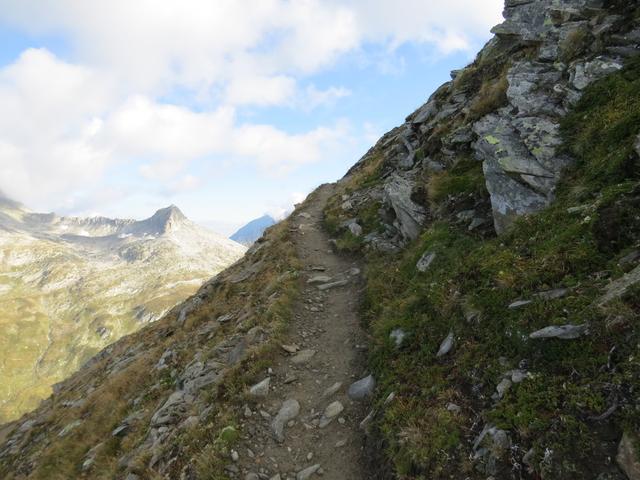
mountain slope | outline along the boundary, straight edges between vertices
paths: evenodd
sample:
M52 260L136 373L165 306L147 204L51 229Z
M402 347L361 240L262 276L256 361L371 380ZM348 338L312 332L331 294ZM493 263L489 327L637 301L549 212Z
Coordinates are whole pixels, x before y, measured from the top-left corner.
M6 200L0 206L0 283L0 374L3 380L0 390L0 421L10 419L32 408L50 393L52 384L65 378L106 345L160 317L171 307L191 294L206 279L239 258L245 249L192 223L175 207L161 210L145 221L71 218L32 213L16 203Z
M186 479L233 478L353 478L354 474L333 471L329 450L340 456L345 445L335 431L350 441L345 454L359 452L372 471L359 472L364 478L437 479L638 479L639 382L640 188L640 11L636 2L588 0L506 0L505 22L472 65L458 72L400 126L387 134L335 185L315 191L288 219L267 231L242 260L204 285L197 294L151 325L109 347L68 380L40 408L0 430L0 473L8 478L179 478ZM363 292L344 277L330 288L347 288L355 303L364 294L361 319L371 338L368 348L351 335L327 337L323 329L326 279L305 248L320 254L322 246L305 244L322 208L325 227L335 238L328 244L363 263L366 286ZM367 356L373 379L355 386L363 403L344 399L345 415L319 391L304 405L279 401L296 391L297 377L323 387L336 373L329 359L314 364L314 356L339 348L357 364ZM297 352L303 341L311 344L316 352ZM321 465L313 465L316 451L303 451L316 444Z
M276 222L270 215L266 215L253 220L242 227L232 235L229 238L244 245L249 246L254 243L257 239L261 237L265 230L267 228L275 224Z

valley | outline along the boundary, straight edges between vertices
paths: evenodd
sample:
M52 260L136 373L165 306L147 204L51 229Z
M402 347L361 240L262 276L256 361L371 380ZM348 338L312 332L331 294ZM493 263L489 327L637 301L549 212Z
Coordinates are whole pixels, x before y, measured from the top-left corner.
M147 220L139 221L99 218L85 219L33 213L5 198L0 203L0 374L3 379L0 389L0 421L7 421L34 407L51 392L52 385L65 378L105 346L159 318L174 305L194 292L204 280L235 261L244 253L244 247L193 224L175 206L161 210Z

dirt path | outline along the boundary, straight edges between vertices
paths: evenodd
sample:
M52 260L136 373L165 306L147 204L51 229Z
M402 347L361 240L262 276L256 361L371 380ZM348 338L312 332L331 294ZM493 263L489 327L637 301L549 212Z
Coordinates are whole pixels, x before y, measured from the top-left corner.
M356 480L368 478L363 472L363 435L359 425L367 413L368 400L354 401L347 394L350 385L364 376L365 336L359 325L358 308L362 285L358 265L332 252L326 234L322 228L322 210L334 187L326 184L317 192L315 200L292 217L292 228L297 248L304 270L301 280L302 294L295 307L294 319L286 345L296 345L299 352L288 354L285 350L272 367L267 394L245 408L246 423L242 431L249 433L238 448L235 477L248 480L322 478L328 480ZM284 405L294 415L298 403L300 412L291 420L284 416L282 437L279 442L273 425ZM324 415L327 407L332 404L328 416ZM336 281L338 285L321 290ZM318 283L308 283L312 278Z

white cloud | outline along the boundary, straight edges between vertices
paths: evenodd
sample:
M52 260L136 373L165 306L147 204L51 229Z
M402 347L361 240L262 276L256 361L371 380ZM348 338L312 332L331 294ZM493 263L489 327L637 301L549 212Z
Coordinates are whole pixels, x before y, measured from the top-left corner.
M75 202L91 203L83 192L91 192L110 167L119 164L140 164L137 171L145 178L162 185L166 192L176 193L194 189L200 183L186 171L190 163L199 158L214 162L227 158L253 163L273 175L283 174L300 165L318 160L348 133L345 126L318 127L302 134L289 134L270 125L238 123L233 107L223 105L210 112L196 112L182 106L160 103L148 97L140 95L122 98L113 93L106 83L102 85L90 69L71 65L61 61L45 50L28 50L13 64L0 71L0 101L7 108L0 115L0 188L9 196L41 208L73 208Z
M226 99L231 102L267 105L285 101L294 83L292 76L305 76L328 66L343 54L356 50L369 43L394 48L406 42L431 44L446 54L454 50L474 48L479 37L484 38L489 27L498 22L503 0L449 0L443 3L420 0L259 0L137 0L85 1L0 0L0 20L39 34L63 32L70 40L78 62L114 76L118 85L126 85L130 92L152 95L169 91L177 85L202 94L227 91Z
M330 87L324 90L320 90L313 85L309 85L306 89L300 103L302 108L308 111L310 111L320 106L333 104L341 98L347 97L351 95L351 91L343 87Z
M292 78L287 76L257 77L249 73L245 76L237 76L234 81L229 83L227 87L225 99L227 103L234 105L242 105L246 104L259 106L280 105L288 102L295 93L296 87L296 81Z
M265 213L269 215L278 222L288 216L293 210L296 204L298 204L304 201L310 192L305 193L299 192L292 192L286 200L280 204L268 207Z
M322 90L313 85L313 75L324 71L349 53L366 54L370 48L390 52L407 42L434 47L443 54L472 48L498 20L502 0L450 0L444 3L421 0L225 0L109 0L0 0L0 23L34 34L61 37L70 49L64 61L45 49L26 49L15 62L0 69L0 190L37 208L72 208L81 201L88 205L106 176L118 165L135 165L130 170L171 193L196 189L199 183L188 168L193 161L252 163L271 175L280 175L336 152L349 139L350 131L346 122L314 127L293 134L272 125L239 122L235 113L240 106L283 106L307 111L337 102L351 93L339 84ZM199 110L161 100L175 97L186 98L185 105L200 104Z

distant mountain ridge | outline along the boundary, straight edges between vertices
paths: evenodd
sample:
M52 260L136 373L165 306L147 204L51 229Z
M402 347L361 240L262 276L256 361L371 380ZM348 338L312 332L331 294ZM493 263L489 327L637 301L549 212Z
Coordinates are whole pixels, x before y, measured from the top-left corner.
M0 421L10 419L33 407L50 392L50 385L71 374L93 354L124 335L134 332L146 323L156 320L177 303L190 295L206 280L241 257L246 247L193 223L174 205L159 210L149 218L142 220L59 216L53 213L35 213L0 193L0 360L0 376L3 380L0 390Z
M266 214L261 217L253 220L242 227L232 235L229 238L237 242L246 246L249 246L254 243L257 239L261 237L265 230L267 228L275 224L276 220L268 214Z

